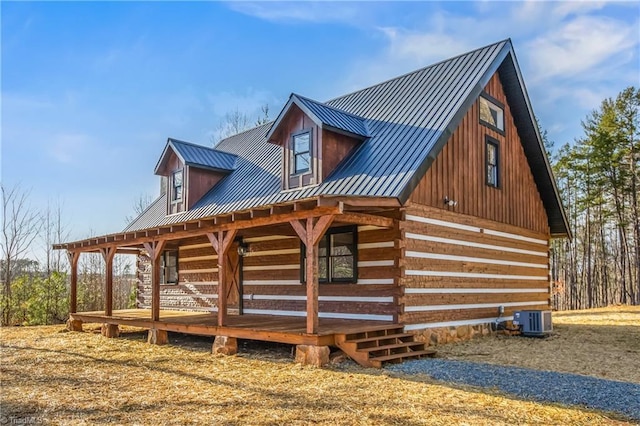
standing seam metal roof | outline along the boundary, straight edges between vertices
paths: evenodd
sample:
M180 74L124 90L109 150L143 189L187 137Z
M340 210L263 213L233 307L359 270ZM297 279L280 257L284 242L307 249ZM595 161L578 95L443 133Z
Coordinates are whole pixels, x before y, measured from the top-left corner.
M175 139L169 138L162 156L156 168L157 171L164 154L170 146L174 151L186 165L190 165L204 168L230 172L234 170L237 156L229 153L211 148L182 141Z
M298 100L314 115L320 120L322 124L356 135L367 137L369 136L364 118L349 113L341 110L296 94L291 95Z
M465 113L506 58L514 56L510 40L496 43L335 99L324 104L293 94L287 105L293 100L299 101L325 124L368 138L320 185L285 191L281 189L281 170L282 148L266 141L273 123L267 123L221 141L214 150L236 155L235 170L208 192L190 211L168 217L157 209L150 209L127 227L126 231L155 227L267 205L322 195L340 195L392 197L404 202L455 129ZM569 231L550 170L533 169L540 192L547 191L543 197L550 219L551 233L562 234ZM546 161L535 133L522 142L528 146L528 153L534 161ZM516 65L500 69L507 77L515 75L521 79ZM531 110L525 93L524 97L511 97L508 102L527 102L521 110ZM527 121L519 117L520 122Z

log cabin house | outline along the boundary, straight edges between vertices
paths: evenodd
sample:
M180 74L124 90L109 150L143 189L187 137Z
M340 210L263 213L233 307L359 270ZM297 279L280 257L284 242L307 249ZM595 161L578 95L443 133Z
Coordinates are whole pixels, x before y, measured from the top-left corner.
M117 336L119 323L149 328L149 343L165 343L168 331L216 336L213 351L235 353L238 338L282 342L297 345L301 362L326 363L330 346L341 348L352 358L366 367L431 353L427 344L486 331L498 320L510 320L513 310L550 308L549 238L569 236L569 227L510 40L505 40L323 103L293 93L275 120L223 140L214 149L169 138L154 171L162 181L161 195L122 232L54 246L67 251L71 262L70 328L81 329L83 322L103 323L103 335ZM81 252L101 252L106 260L106 304L104 312L76 312L77 263ZM139 268L138 310L112 310L112 264L115 253L136 254Z

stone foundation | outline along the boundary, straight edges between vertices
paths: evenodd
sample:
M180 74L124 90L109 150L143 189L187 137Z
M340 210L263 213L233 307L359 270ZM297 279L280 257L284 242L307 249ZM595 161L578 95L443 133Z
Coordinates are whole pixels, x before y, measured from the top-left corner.
M493 323L483 323L485 324L471 325L453 326L449 327L431 328L423 330L419 330L415 331L416 341L424 342L428 346L432 346L468 340L475 338L489 335L495 333L492 329Z
M119 326L116 324L112 324L104 323L101 327L101 334L106 337L111 338L115 338L119 337L120 333Z
M168 332L165 330L150 329L148 333L148 337L147 342L150 344L159 345L163 345L168 343Z
M83 322L79 320L75 320L70 318L67 320L66 327L68 331L71 331L82 332L83 330Z
M237 338L233 337L223 336L216 336L212 348L212 354L233 355L237 354L238 350Z
M295 362L304 365L312 365L317 367L321 367L328 364L330 360L330 348L327 346L301 345L296 346Z

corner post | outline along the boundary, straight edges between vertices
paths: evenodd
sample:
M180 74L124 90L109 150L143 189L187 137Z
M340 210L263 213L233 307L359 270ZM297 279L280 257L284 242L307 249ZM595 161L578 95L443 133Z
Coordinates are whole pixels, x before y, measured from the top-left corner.
M105 261L105 316L112 316L113 312L113 262L117 247L114 246L101 249L101 253Z
M72 314L77 312L77 289L78 273L77 268L80 255L80 252L72 251L67 251L67 254L70 266L70 284L69 307L69 313Z
M306 247L306 300L307 320L306 325L308 334L317 334L319 326L318 309L319 305L318 300L319 291L318 264L318 251L319 243L313 241L313 218L308 218L306 224L306 232L307 236Z
M160 286L161 264L161 255L166 242L164 239L159 241L154 241L150 243L144 243L144 246L152 261L152 289L151 318L152 322L159 321L160 301Z

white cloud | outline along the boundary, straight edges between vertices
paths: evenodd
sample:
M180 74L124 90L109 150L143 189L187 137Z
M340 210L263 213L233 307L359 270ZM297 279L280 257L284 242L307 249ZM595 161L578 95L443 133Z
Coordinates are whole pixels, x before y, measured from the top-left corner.
M604 1L563 1L557 3L553 10L553 16L559 19L562 19L570 15L581 15L604 8L608 3Z
M341 22L352 24L357 23L362 10L363 3L312 2L303 1L297 2L278 2L267 1L263 2L232 2L228 5L235 11L269 21L284 22L298 21L319 23L334 22Z
M396 59L402 59L417 63L428 64L435 61L462 53L471 49L472 47L469 42L461 38L442 33L424 33L412 31L408 31L397 28L381 28L381 30L386 36L389 42L387 50L387 54Z
M542 80L560 76L564 78L586 73L595 68L604 64L610 59L638 45L638 22L628 24L622 21L608 17L580 16L565 23L553 30L537 37L526 45L534 80Z
M89 152L93 150L90 136L85 134L71 133L63 133L52 136L49 151L52 158L58 162L65 164L70 164L75 163Z
M214 115L218 117L222 117L229 112L237 110L250 115L257 113L263 105L268 104L273 106L277 100L270 92L263 90L256 90L249 88L243 93L224 91L208 95L207 98L211 106Z

